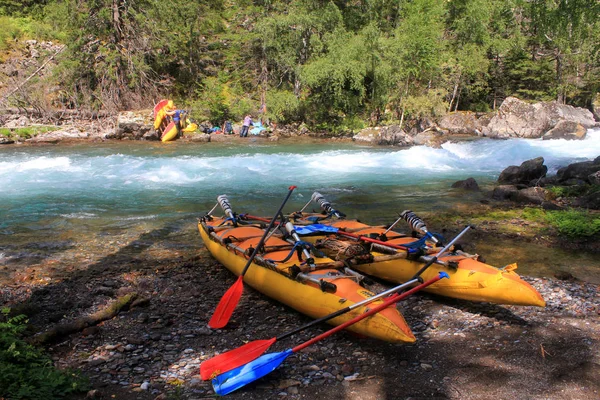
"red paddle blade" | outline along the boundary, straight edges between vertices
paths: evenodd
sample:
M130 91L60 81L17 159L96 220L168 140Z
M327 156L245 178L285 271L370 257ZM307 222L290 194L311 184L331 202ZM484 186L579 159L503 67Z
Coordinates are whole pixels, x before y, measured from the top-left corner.
M226 291L216 308L214 313L208 324L211 329L220 329L227 325L228 322L241 297L243 290L243 276L239 276L235 283Z
M216 376L246 364L254 360L263 354L276 340L276 338L265 340L259 340L248 343L240 347L221 354L203 362L200 367L200 375L203 380L207 380L212 379Z

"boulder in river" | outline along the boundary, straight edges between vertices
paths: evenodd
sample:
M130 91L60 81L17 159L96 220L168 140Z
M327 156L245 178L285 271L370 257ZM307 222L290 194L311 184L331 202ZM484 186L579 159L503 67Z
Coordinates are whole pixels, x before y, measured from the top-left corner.
M503 170L498 178L498 182L502 184L528 184L534 180L538 180L545 177L548 169L547 166L543 165L544 161L543 157L537 157L537 158L525 161L519 166L510 166Z
M566 167L560 168L557 172L557 176L559 183L563 183L572 180L577 180L582 181L586 183L592 183L590 177L600 171L600 157L598 157L593 161L588 161L575 163L571 164Z
M479 135L485 126L489 124L491 117L490 113L477 113L460 111L458 112L452 112L447 114L440 118L438 125L440 129L452 135L472 135L476 134Z
M598 125L590 111L586 109L558 103L559 102L543 102L531 104L520 100L514 97L508 97L504 101L495 116L491 119L489 124L483 130L483 134L488 137L503 138L519 137L526 138L540 138L547 132L556 127L559 122L564 121L569 121L577 123L587 130Z
M545 140L556 139L579 140L584 139L588 130L580 124L576 122L563 120L558 122L556 126L543 135L542 139Z
M409 146L415 143L414 142L413 138L405 132L397 125L391 125L389 126L362 129L357 135L353 136L353 141L381 145Z

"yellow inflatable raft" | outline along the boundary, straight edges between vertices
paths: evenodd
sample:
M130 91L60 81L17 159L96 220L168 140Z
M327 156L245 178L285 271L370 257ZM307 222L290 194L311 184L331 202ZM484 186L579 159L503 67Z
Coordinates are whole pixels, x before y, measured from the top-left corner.
M355 280L336 269L341 264L328 258L314 258L315 269L311 271L302 268L302 262L293 249L293 245L277 237L270 237L264 245L265 252L255 258L244 276L244 282L262 293L315 319L322 317L371 297L373 293L360 286ZM264 231L257 226L233 226L231 222L223 219L215 219L209 216L200 220L198 227L202 238L206 246L215 259L236 275L240 275L253 248L259 243ZM408 325L396 308L392 306L347 328L359 334L394 343L413 343L415 339ZM381 299L336 317L329 321L333 325L339 325L364 312L365 308L381 304ZM293 254L286 262L282 260Z
M503 268L497 268L479 261L477 256L468 254L461 251L456 251L447 255L441 256L438 263L433 264L421 276L425 281L435 276L441 271L445 272L451 277L423 290L439 295L473 301L488 302L500 304L534 306L545 307L545 301L536 289L526 282L515 272L517 268L516 264L509 265ZM357 263L354 268L366 274L397 283L404 282L410 279L426 262L427 257L413 260L408 257L384 261ZM336 228L347 229L356 235L382 234L386 229L366 225L355 221L338 221L330 224ZM388 239L386 243L401 246L415 241L415 238L405 236L396 232L391 231L386 234ZM440 249L429 243L425 247L425 253L436 254ZM370 253L376 258L385 254L375 250ZM405 250L397 250L398 254L405 253Z
M444 271L451 277L424 289L428 292L443 296L466 300L509 305L540 306L545 307L545 301L536 289L526 282L515 272L517 265L512 264L502 268L497 268L479 261L477 255L471 255L462 251L455 251L440 257L438 261L423 272L421 276L425 281ZM424 241L420 248L423 255L415 257L409 250L390 247L386 248L385 243L395 246L403 246L418 240L404 234L391 230L386 233L386 242L374 246L374 237L378 237L387 230L382 227L373 227L357 221L329 217L316 222L340 230L336 233L317 232L303 238L317 244L317 248L322 247L324 238L361 243L367 247L368 258L363 254L352 257L343 256L344 262L352 264L352 268L366 274L395 283L402 283L411 279L431 257L441 250L431 241ZM293 213L291 217L294 224L300 225L311 225L315 223L315 217L324 217L320 214ZM343 235L344 231L351 235ZM256 217L259 221L265 219ZM330 253L330 257L336 258Z

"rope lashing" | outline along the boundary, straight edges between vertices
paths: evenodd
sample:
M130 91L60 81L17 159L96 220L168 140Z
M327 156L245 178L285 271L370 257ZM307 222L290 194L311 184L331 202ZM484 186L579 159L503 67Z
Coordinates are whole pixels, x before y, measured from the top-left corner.
M318 257L323 257L323 253L315 247L312 243L301 241L297 241L293 246L293 247L285 258L281 260L277 260L267 259L268 261L280 263L284 263L288 261L292 257L297 250L298 253L298 257L301 261L302 249L308 249L314 254Z

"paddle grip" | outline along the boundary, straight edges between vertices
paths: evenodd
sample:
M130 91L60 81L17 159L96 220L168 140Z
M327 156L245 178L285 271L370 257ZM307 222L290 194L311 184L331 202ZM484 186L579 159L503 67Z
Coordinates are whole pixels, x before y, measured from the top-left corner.
M231 206L227 197L227 195L221 195L217 197L217 201L220 206L223 210L225 214L233 218L233 212Z

